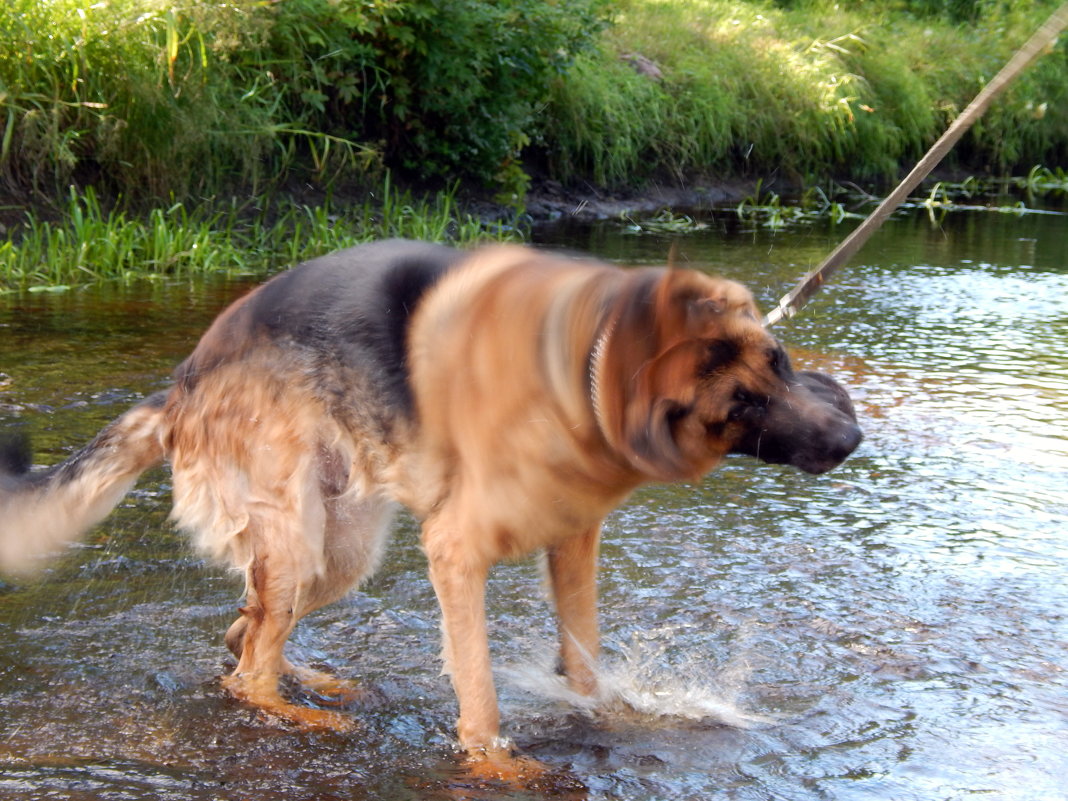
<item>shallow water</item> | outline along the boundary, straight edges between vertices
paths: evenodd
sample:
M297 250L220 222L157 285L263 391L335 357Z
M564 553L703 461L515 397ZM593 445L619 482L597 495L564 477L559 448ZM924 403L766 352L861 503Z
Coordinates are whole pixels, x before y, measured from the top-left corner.
M454 696L439 672L437 612L413 522L402 518L383 568L362 591L304 621L292 641L292 656L358 679L369 690L355 735L302 734L273 726L225 697L217 682L229 658L221 639L241 592L236 578L202 564L167 525L168 474L153 472L107 521L39 583L0 582L0 797L14 799L371 799L556 797L602 799L1061 799L1068 766L1068 548L1064 541L1068 512L1068 216L957 213L935 224L922 215L895 217L802 315L778 328L799 363L833 372L852 387L868 439L843 467L819 478L734 458L699 485L645 488L606 522L602 562L603 698L592 706L570 696L553 674L555 632L534 561L498 567L489 584L492 641L506 729L524 751L557 769L557 780L530 792L476 785L457 772L453 751ZM160 387L218 309L245 287L238 281L100 289L0 299L0 431L15 425L31 432L42 465L67 455L136 399ZM724 213L705 230L676 238L680 261L747 282L767 306L847 231L831 225L776 232L747 228ZM629 235L616 225L539 232L539 239L635 264L663 261L671 238Z

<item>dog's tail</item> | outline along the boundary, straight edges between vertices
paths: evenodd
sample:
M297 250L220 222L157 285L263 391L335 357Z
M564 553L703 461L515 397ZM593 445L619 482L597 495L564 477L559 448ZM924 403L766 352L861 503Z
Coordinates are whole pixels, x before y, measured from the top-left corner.
M40 566L42 558L75 541L94 524L102 520L132 487L140 473L164 461L162 436L166 391L150 397L124 414L99 433L90 443L64 462L39 472L29 472L29 448L25 439L0 444L0 572L27 573Z

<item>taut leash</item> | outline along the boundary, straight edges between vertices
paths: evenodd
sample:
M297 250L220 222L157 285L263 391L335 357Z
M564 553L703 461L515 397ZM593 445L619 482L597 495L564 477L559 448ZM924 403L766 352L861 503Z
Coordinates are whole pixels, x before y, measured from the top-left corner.
M796 314L822 286L833 273L851 258L888 217L947 154L972 124L984 113L995 98L1043 53L1053 45L1057 37L1068 25L1068 2L1066 2L1043 24L964 110L889 196L884 199L870 215L836 247L820 265L811 271L764 316L763 325L769 326Z

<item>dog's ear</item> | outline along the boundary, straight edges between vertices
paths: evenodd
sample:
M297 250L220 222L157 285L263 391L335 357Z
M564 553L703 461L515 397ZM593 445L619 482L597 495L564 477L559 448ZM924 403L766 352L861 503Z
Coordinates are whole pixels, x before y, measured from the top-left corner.
M694 463L692 450L684 440L685 420L692 412L697 389L698 374L705 348L703 342L690 340L678 344L641 367L634 379L623 423L622 438L623 450L633 465L654 480L668 481L691 477L701 469Z
M708 451L702 424L692 415L701 378L713 372L717 363L732 360L737 350L720 337L726 317L745 315L753 304L748 291L732 282L717 280L686 270L670 270L640 274L617 306L615 328L599 371L598 412L608 440L634 467L650 479L666 481L697 477L716 461Z
M691 270L670 269L665 271L653 298L654 316L661 341L665 342L680 336L700 337L719 327L724 315L736 316L750 320L760 320L760 314L748 289L733 281L708 276Z

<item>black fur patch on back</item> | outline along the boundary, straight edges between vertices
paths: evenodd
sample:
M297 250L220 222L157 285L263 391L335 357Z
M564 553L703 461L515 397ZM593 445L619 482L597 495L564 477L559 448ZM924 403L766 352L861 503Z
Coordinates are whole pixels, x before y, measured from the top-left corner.
M243 301L225 321L225 328L208 349L202 347L178 369L177 378L190 388L200 375L221 363L241 358L244 350L263 340L285 348L295 346L309 351L314 369L333 370L340 368L359 372L380 395L380 399L398 411L409 414L413 406L406 350L407 333L412 315L428 289L452 266L465 256L464 252L441 245L405 240L389 240L361 245L313 259L273 278Z

